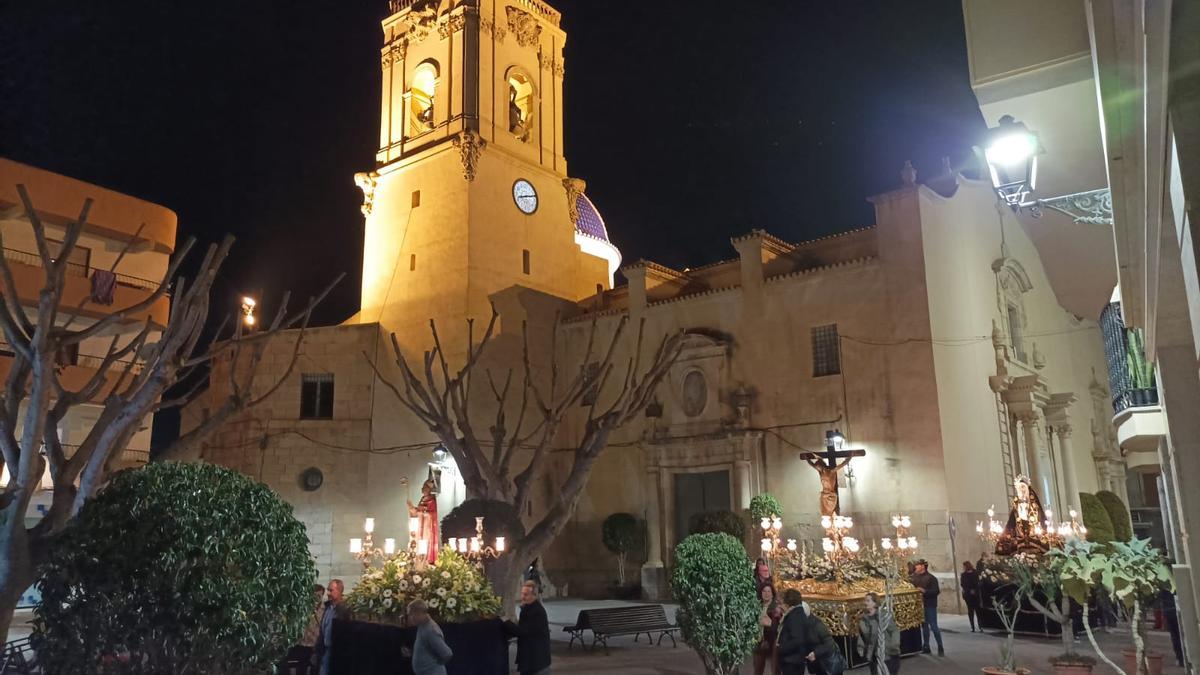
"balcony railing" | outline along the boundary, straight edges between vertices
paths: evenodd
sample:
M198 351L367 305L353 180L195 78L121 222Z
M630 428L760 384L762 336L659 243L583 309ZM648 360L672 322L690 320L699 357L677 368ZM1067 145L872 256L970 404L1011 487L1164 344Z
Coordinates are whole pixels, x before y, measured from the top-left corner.
M63 351L57 355L55 361L57 366L77 366L97 370L103 365L104 356L81 354L74 351ZM125 368L130 366L131 359L118 359L111 364L110 372L118 376ZM0 356L14 357L15 353L6 340L0 337ZM133 360L131 368L131 374L140 374L144 367L144 362Z
M3 253L5 259L30 266L42 267L42 259L38 253L4 248ZM116 281L119 285L153 291L159 287L160 282L115 272ZM93 269L88 265L68 261L66 265L66 276L89 278Z
M1118 415L1129 408L1158 406L1158 394L1152 366L1145 358L1141 329L1129 329L1125 327L1119 301L1108 305L1102 313L1100 321L1103 338L1114 413Z

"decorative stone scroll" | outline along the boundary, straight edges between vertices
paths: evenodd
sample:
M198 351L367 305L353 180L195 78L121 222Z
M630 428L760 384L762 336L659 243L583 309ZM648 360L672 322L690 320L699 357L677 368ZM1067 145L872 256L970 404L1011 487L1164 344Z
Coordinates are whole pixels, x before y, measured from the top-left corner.
M354 180L356 185L362 190L363 196L363 202L360 209L363 216L368 216L372 213L373 207L373 198L379 176L378 172L361 172L354 174Z
M461 160L463 164L463 176L468 181L474 181L478 159L487 142L478 133L471 129L467 129L454 138L452 142L455 147L459 149Z
M457 14L448 18L438 26L438 32L442 40L449 38L451 35L464 29L466 21L465 14Z
M573 227L577 226L579 217L579 213L577 205L578 198L586 191L586 182L578 178L566 177L562 181L566 194L569 219Z
M503 27L494 23L491 19L485 18L480 18L480 27L482 31L495 39L495 41L502 44L507 33Z
M514 7L508 6L506 10L509 31L513 33L519 45L523 47L533 46L539 42L542 29L541 25L533 15Z

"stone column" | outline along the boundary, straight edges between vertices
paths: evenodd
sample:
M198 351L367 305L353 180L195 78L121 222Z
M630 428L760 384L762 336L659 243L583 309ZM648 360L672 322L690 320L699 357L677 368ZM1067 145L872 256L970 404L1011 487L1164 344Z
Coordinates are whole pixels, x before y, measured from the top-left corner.
M1079 508L1079 491L1071 438L1072 434L1072 426L1068 423L1058 423L1054 428L1059 440L1059 447L1065 492L1064 503L1060 506L1064 513L1059 515L1061 519L1065 519L1065 515L1068 509L1074 507Z
M734 490L735 512L749 508L752 497L750 472L751 466L749 460L739 460L734 463Z
M658 468L649 468L646 473L643 483L644 500L646 505L647 559L641 570L641 580L643 589L648 599L659 599L665 590L665 571L662 556L662 524L660 514L660 472Z
M1029 476L1042 502L1043 508L1050 508L1057 511L1057 505L1053 503L1053 491L1047 476L1046 465L1042 460L1037 438L1038 426L1037 412L1023 412L1018 415L1018 421L1021 428L1027 466L1029 471ZM1043 513L1039 515L1039 520L1044 517Z

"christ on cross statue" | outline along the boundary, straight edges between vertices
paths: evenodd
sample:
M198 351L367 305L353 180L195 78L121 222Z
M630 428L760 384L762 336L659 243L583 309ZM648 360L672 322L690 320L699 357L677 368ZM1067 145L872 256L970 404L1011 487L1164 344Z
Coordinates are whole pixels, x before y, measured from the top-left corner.
M853 458L865 456L865 450L841 450L843 438L839 432L835 430L826 432L826 451L821 453L810 452L801 454L800 458L806 461L818 472L821 483L820 503L821 515L833 516L838 513L840 507L837 480L838 473L849 464Z

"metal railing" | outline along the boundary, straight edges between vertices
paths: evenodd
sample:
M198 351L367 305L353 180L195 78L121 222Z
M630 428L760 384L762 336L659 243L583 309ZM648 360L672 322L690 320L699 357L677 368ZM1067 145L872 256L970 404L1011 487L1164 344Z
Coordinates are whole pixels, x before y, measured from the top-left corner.
M77 366L97 370L103 365L104 356L83 354L61 353L55 363L60 366ZM138 374L144 369L144 363L135 359L118 359L110 366L110 372L119 373L132 363L131 373ZM0 356L14 357L15 353L10 344L0 337Z
M162 282L119 273L114 273L118 285L152 291L156 290ZM4 259L31 266L42 267L42 258L36 253L7 248L3 249ZM70 262L66 263L66 275L76 277L89 278L94 268L84 264Z
M1140 329L1127 329L1124 324L1120 302L1112 302L1103 310L1100 320L1114 414L1118 415L1129 408L1158 406L1158 395L1152 365L1146 361Z

